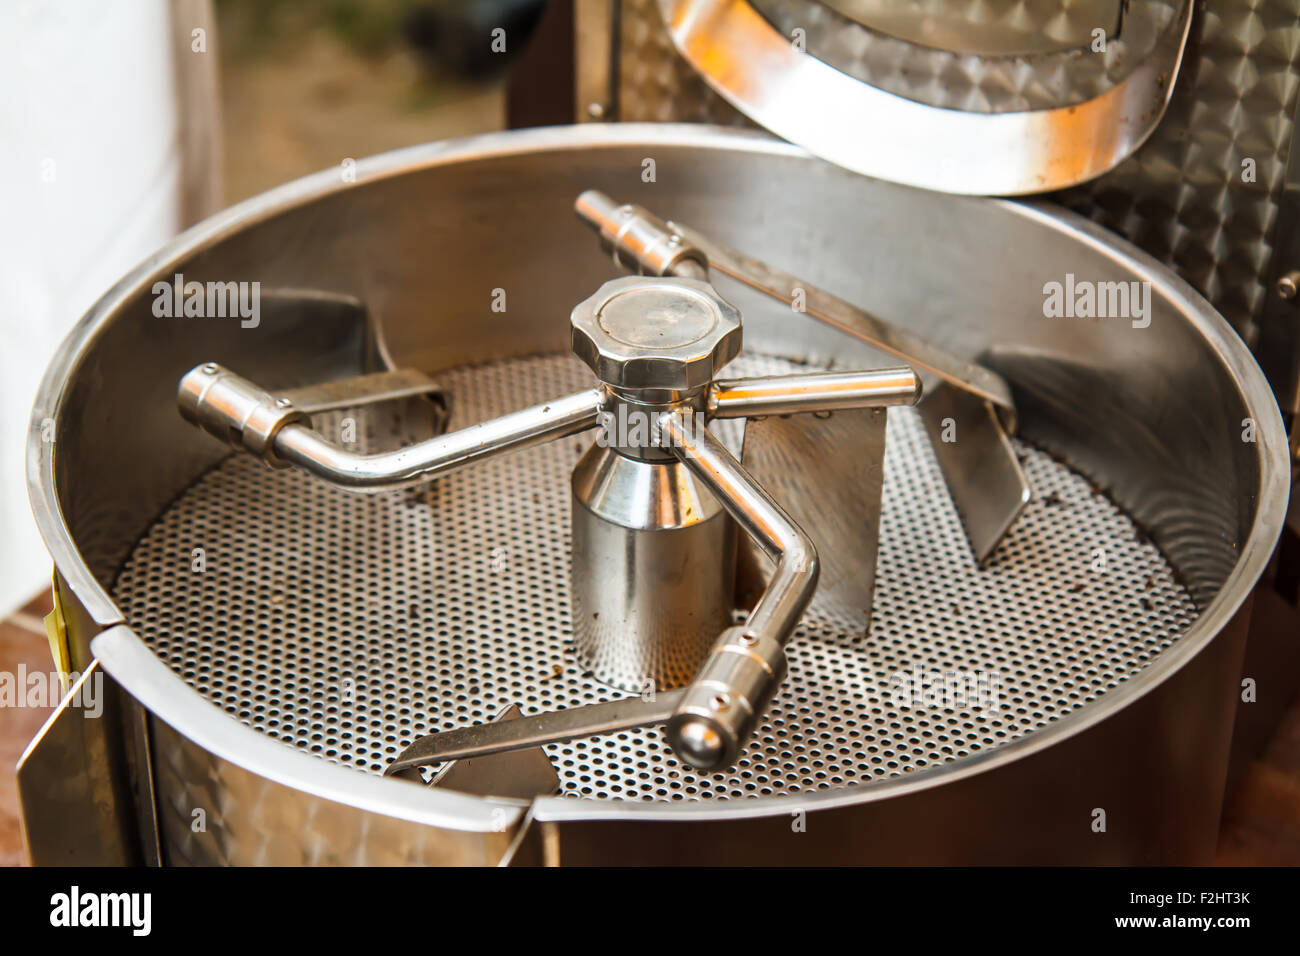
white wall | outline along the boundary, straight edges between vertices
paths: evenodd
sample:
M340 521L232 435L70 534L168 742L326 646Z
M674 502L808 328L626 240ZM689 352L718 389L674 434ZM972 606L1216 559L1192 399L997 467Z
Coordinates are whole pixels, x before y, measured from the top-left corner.
M30 406L49 357L76 320L117 279L179 229L182 217L182 130L178 121L175 44L180 41L166 0L107 2L100 0L2 0L0 8L0 618L49 586L51 563L34 527L26 489L24 461Z

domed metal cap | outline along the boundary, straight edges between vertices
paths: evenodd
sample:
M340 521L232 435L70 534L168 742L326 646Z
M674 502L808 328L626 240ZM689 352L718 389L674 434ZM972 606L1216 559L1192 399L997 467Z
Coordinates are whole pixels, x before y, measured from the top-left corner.
M625 277L606 282L596 293L576 306L571 315L573 350L604 383L617 387L686 390L706 385L741 350L741 313L719 296L710 284L699 280L675 278Z

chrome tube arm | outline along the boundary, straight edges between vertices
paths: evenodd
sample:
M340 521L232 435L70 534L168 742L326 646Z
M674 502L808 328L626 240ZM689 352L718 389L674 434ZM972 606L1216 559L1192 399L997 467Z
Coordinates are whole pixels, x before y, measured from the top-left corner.
M538 444L595 427L606 400L602 390L592 389L528 408L393 451L363 456L339 447L312 429L307 416L282 397L278 398L220 366L208 362L188 372L181 382L177 400L184 418L229 443L257 454L275 467L294 465L332 484L359 492L389 489L432 479L476 460Z
M708 413L710 418L736 418L877 407L902 404L914 405L921 399L922 381L911 368L902 367L857 371L834 371L717 381L711 386L708 398Z
M670 741L680 758L709 772L731 766L787 670L783 647L815 594L820 566L812 540L689 411L676 411L658 418L659 440L712 490L729 513L776 563L774 574L744 626L725 630L690 685L644 701L632 698L438 732L415 740L384 772L388 775L408 775L421 765L507 752L592 735L608 734L628 727L666 724ZM851 409L916 402L920 395L920 380L910 368L741 379L713 384L707 397L705 415L721 418Z
M664 443L717 497L734 519L776 563L775 571L744 625L726 630L684 693L667 725L668 737L677 754L701 770L714 771L733 764L786 672L785 645L815 593L820 567L814 543L716 438L685 412L673 411L658 419Z
M594 389L531 407L400 449L373 455L358 455L335 446L308 426L295 424L280 430L273 446L278 457L336 485L358 491L392 488L430 480L476 460L533 446L579 432L595 426L604 401L601 391Z

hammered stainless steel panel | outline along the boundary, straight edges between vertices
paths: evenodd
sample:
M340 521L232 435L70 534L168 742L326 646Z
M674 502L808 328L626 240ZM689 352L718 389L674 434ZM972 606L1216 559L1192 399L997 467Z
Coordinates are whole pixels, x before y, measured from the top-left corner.
M1121 0L913 0L907 4L891 0L825 0L825 5L862 24L912 42L941 49L1007 55L1075 48L1089 44L1093 27L1103 27L1109 35L1119 32Z
M1076 52L996 58L924 47L869 29L816 0L758 0L753 6L785 36L802 29L808 51L840 71L892 93L929 105L982 112L1002 112L1067 106L1101 95L1121 80L1149 53L1156 39L1171 21L1177 4L1174 0L1144 1L1118 37L1108 31L1107 49L1099 55L1080 55ZM679 55L668 37L655 0L622 0L619 66L619 119L643 121L691 121L744 124L748 121L710 89ZM1010 18L998 4L972 3L967 12L971 21L991 27L1013 21L1019 35L1078 32L1082 24L1073 21L1066 27L1049 25L1047 6L1056 8L1056 16L1071 19L1070 5L1018 5ZM1086 3L1073 19L1092 17ZM1089 27L1107 28L1105 23L1089 23Z
M1198 6L1177 87L1160 125L1142 149L1101 179L1057 195L1059 201L1129 239L1191 282L1252 345L1266 292L1263 282L1273 252L1274 232L1290 150L1300 81L1300 4L1294 0L1215 0Z
M1049 36L1083 38L1074 49L1007 55L992 55L936 48L936 44L921 45L861 24L819 0L750 0L751 4L786 37L803 30L807 52L852 77L905 98L945 108L988 113L1049 109L1078 104L1103 94L1129 75L1153 50L1159 36L1174 23L1176 12L1184 0L1129 0L1117 34L1109 17L1099 18L1095 3L968 2L947 4L954 21L953 28L968 34L981 28L1005 42L1028 41ZM1105 49L1094 54L1091 48L1093 29L1106 30Z
M376 774L412 739L433 731L488 719L512 701L529 713L611 699L619 694L581 671L573 658L567 589L569 472L588 440L576 437L453 475L422 491L355 497L295 473L272 473L246 455L227 458L179 498L138 543L113 592L143 640L189 684L242 722L306 752ZM1025 443L1016 445L1038 495L985 571L977 571L919 419L911 408L890 411L874 618L869 641L852 623L813 610L789 646L790 674L765 722L731 774L693 774L676 760L658 728L548 747L566 796L645 801L735 798L804 792L922 772L1032 733L1116 688L1174 644L1196 616L1190 597L1147 537L1087 480ZM456 401L452 428L586 385L590 374L571 356L553 356L449 370L438 377ZM737 375L793 370L784 360L747 355L735 362ZM936 709L916 696L941 692L944 680L970 694L948 709ZM195 547L205 548L206 571L191 569ZM1096 570L1098 547L1107 553L1104 571ZM183 763L173 773L172 791L185 775Z
M752 4L730 0L658 0L673 44L718 94L766 128L843 167L871 177L951 193L982 195L1024 195L1072 186L1108 172L1142 144L1160 120L1174 85L1191 21L1191 1L1181 3L1168 25L1156 31L1149 54L1129 59L1130 69L1101 94L1052 108L998 110L951 108L917 100L859 79L821 58L797 26L790 36L764 18ZM1147 5L1136 5L1126 34L1140 33ZM960 86L957 69L936 75L938 89ZM1080 60L1093 55L1086 50L1048 56L1048 62L1062 56ZM1016 65L1032 75L1038 73L1037 57ZM897 72L910 77L915 68L903 61ZM867 51L874 66L875 37ZM914 70L923 77L934 71L928 67ZM904 44L909 53L921 49ZM926 59L941 55L924 51Z
M622 0L619 23L621 41L618 59L618 119L624 121L674 122L679 121L700 122L737 126L753 126L749 120L710 90L706 82L682 60L665 30L656 0Z
M1197 3L1177 85L1159 127L1135 154L1098 180L1053 195L1058 201L1127 238L1184 277L1217 308L1252 346L1267 291L1265 287L1300 89L1300 4L1295 0L1213 0ZM745 122L707 87L672 47L652 0L623 0L620 116L623 120ZM966 90L965 109L1042 98L1046 92L980 83L960 71L940 84L933 74L913 86L911 96L925 101L927 87ZM1249 160L1254 170L1248 175L1242 164Z
M438 828L370 812L289 788L211 754L157 718L151 720L159 828L166 866L311 866L496 865L507 851L513 832L483 834Z

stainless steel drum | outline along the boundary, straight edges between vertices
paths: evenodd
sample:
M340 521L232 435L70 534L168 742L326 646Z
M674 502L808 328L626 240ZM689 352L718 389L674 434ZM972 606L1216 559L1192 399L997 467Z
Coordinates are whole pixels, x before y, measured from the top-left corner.
M34 411L29 471L36 514L53 557L71 671L108 682L110 707L100 720L67 705L25 756L19 779L29 843L36 861L228 863L1206 862L1215 846L1251 595L1281 528L1289 482L1286 439L1274 400L1252 357L1223 320L1183 281L1105 230L1053 206L945 196L864 179L758 133L634 124L527 131L413 148L358 163L355 183L327 171L252 200L194 228L124 279L81 322L51 367ZM569 311L617 272L571 212L575 196L595 187L704 229L1007 378L1019 417L1015 449L1035 496L987 563L975 562L916 411L889 410L870 631L814 604L787 647L789 674L734 767L708 774L678 761L657 726L546 746L558 791L519 789L531 770L505 770L479 795L380 774L411 741L430 732L491 720L512 704L526 714L621 698L576 648L570 609L570 473L590 442L575 435L412 488L359 497L224 449L176 414L175 385L188 370L210 360L279 391L398 367L428 374L458 428L591 385L591 372L569 353ZM745 316L741 374L890 365L867 345L733 283L716 286ZM352 427L362 449L393 448L414 434L393 403L355 408L336 396L304 410L326 436ZM159 297L188 283L260 283L257 315L167 316ZM1102 318L1067 317L1044 305L1052 287L1126 282L1149 308Z

